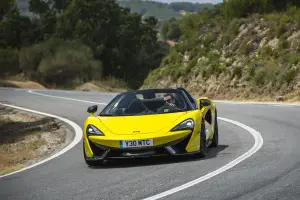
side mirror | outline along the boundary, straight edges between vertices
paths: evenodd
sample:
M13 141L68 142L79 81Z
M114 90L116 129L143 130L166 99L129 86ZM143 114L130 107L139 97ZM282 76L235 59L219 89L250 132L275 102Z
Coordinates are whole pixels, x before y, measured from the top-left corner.
M95 114L93 113L97 112L98 107L99 106L96 105L88 107L87 112L91 114Z
M207 98L201 98L198 100L199 106L199 108L202 109L204 107L210 106L211 105L211 101Z

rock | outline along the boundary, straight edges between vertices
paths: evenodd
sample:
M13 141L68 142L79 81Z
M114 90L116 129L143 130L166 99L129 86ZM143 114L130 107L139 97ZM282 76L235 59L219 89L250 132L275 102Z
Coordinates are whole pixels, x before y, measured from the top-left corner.
M261 48L265 45L267 41L267 37L264 37L261 41L259 45L259 48Z
M286 39L289 41L294 40L300 37L300 31L296 31L298 32L294 32L291 36Z
M284 101L284 100L283 96L277 96L276 99L276 101Z
M279 43L279 39L278 38L274 38L274 39L269 41L268 44L272 49L273 50L277 48Z

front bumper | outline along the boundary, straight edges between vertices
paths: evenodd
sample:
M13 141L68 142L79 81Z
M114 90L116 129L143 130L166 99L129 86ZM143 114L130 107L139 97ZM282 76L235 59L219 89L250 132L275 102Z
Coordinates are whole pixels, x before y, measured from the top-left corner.
M188 133L182 137L173 141L158 145L149 147L133 148L120 148L99 144L95 139L92 141L93 138L87 138L85 145L89 146L93 156L86 157L87 160L103 160L115 159L138 158L156 157L161 156L168 156L172 155L175 156L191 154L193 153L187 152L186 148L192 137L192 133Z

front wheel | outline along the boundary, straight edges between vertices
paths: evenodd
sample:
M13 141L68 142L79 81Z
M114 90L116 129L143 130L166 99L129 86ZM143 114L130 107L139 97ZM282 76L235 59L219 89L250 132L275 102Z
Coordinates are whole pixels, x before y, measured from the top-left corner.
M216 110L215 117L214 132L214 133L211 145L209 146L212 147L218 147L219 141L218 126L217 116L217 112Z

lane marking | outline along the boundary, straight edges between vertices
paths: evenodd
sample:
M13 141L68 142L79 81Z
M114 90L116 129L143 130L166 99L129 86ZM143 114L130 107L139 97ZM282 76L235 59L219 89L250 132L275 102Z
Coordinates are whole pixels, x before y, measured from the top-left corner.
M236 121L230 119L219 117L218 118L218 119L234 124L248 131L254 137L255 141L255 143L251 149L245 153L234 160L230 162L224 166L216 170L187 183L166 191L144 199L142 200L154 200L162 198L193 186L211 178L219 174L228 170L248 158L255 153L262 147L263 143L263 139L260 133L254 129L246 125Z
M81 141L82 137L82 131L81 127L76 124L76 123L69 120L65 118L50 114L38 111L25 108L7 104L0 103L0 105L1 105L17 109L34 113L46 116L55 118L65 122L66 123L73 127L73 128L75 132L75 136L72 142L67 146L60 151L53 155L45 159L34 164L21 169L4 175L1 175L0 178L1 178L18 173L24 171L42 164L55 158L56 158L65 153L71 149Z
M258 102L244 101L246 102L240 101L233 101L217 100L212 100L213 102L220 103L234 104L239 105L237 104L243 105L247 104L254 105L266 105L283 106L300 106L300 103L286 103L270 102Z
M85 103L94 104L103 105L107 105L106 103L102 103L90 101L82 100L71 98L64 97L58 96L49 95L36 92L35 92L31 90L30 90L27 92L34 94L47 97L62 99L67 100L76 101Z
M295 107L292 105L283 105L279 104L277 105L267 105L270 106L283 107Z

